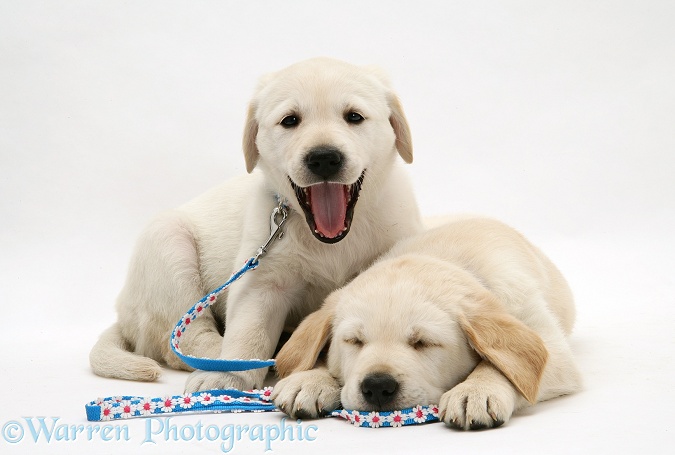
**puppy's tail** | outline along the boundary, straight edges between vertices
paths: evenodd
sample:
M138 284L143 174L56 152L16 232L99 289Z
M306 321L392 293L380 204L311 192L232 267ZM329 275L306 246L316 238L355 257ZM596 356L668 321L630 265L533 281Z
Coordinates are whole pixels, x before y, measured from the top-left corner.
M153 359L132 353L123 337L118 324L115 323L103 333L90 352L90 364L94 373L103 377L141 381L155 381L161 374L162 370L159 364Z

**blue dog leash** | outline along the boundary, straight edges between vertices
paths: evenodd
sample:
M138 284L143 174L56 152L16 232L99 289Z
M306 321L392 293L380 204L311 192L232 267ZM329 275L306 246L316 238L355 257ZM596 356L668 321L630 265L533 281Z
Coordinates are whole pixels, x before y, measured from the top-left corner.
M184 413L259 412L278 411L271 401L272 387L267 387L261 390L241 391L235 389L213 390L180 395L151 398L132 396L123 396L100 398L85 405L88 421L104 421L123 420L141 417L157 417ZM385 427L397 427L439 421L438 406L414 406L416 407L393 411L371 411L337 410L331 412L330 416L342 418L355 426L372 428Z
M118 396L96 399L84 405L88 421L100 421L119 420L140 417L166 415L179 413L220 412L264 412L277 410L270 398L272 391L271 386L260 390L242 391L235 389L212 390L186 394L153 398L133 396ZM271 245L283 236L282 228L288 218L288 208L278 196L278 204L272 211L270 221L270 236L251 258L222 285L201 299L178 321L170 337L170 345L175 354L188 365L196 369L210 371L243 371L274 366L276 360L244 359L216 359L202 358L184 354L179 347L185 332L193 321L202 315L223 291L249 271L254 270L260 265L259 259L264 256ZM417 406L398 411L374 412L338 410L332 412L331 416L344 418L356 426L371 427L392 427L438 421L438 408L434 406Z
M180 343L187 328L194 320L204 313L207 308L216 301L219 294L228 289L231 284L239 279L248 272L257 268L260 264L259 259L264 256L271 245L283 236L282 228L288 218L288 207L279 199L278 205L273 209L270 219L270 235L267 241L258 249L257 253L246 261L242 268L237 271L222 285L201 299L179 320L171 334L170 343L173 352L186 364L196 369L210 371L242 371L267 367L275 365L274 359L265 360L253 359L249 360L239 359L215 359L201 358L184 354L180 348Z

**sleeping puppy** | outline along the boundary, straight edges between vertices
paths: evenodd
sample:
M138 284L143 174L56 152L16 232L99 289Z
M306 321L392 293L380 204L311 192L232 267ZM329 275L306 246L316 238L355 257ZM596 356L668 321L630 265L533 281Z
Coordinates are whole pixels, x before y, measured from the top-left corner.
M417 405L439 403L440 418L451 427L474 430L501 426L519 408L578 390L581 382L566 338L573 326L575 313L572 295L564 278L549 259L517 232L498 221L480 218L465 218L430 230L399 243L381 259L343 288L332 293L321 308L303 321L277 356L277 372L282 378L275 387L273 397L275 404L286 413L299 417L315 417L340 407L365 411L401 409ZM326 365L315 365L320 352L330 339Z
M180 207L158 216L142 234L133 256L126 281L117 301L118 320L103 334L89 356L94 373L105 377L150 381L160 376L162 364L179 369L190 369L169 348L169 338L175 324L194 303L221 284L263 245L270 235L270 216L279 199L289 206L283 237L274 244L256 271L247 274L215 302L187 331L181 345L185 353L199 357L241 359L272 357L284 325L293 326L307 314L317 309L331 291L342 286L400 239L422 230L414 197L398 158L410 163L413 157L410 133L401 105L385 77L377 70L324 58L301 62L262 78L249 107L243 139L243 151L248 175L228 181ZM232 373L194 371L187 380L186 391L228 388L248 389L262 385L266 370Z

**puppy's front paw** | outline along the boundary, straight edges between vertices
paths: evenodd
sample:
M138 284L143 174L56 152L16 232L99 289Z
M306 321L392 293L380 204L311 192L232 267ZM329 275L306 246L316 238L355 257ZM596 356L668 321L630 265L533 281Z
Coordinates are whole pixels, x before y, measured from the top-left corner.
M325 416L329 412L340 407L340 387L336 380L325 370L316 369L292 374L288 377L279 381L275 386L271 397L278 408L293 418L307 419Z
M218 389L227 389L232 388L240 390L249 390L256 387L256 379L246 372L216 372L202 371L198 370L191 373L186 381L185 390L186 393L193 393L199 391Z
M483 384L469 381L465 381L444 394L441 398L439 406L439 414L442 420L450 427L466 430L479 430L498 427L508 421L514 411L516 397L514 391L511 387L500 384Z

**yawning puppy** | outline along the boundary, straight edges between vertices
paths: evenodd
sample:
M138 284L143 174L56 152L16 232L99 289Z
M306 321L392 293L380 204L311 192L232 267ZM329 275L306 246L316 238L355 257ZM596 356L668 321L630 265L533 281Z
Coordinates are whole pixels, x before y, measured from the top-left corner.
M89 355L94 372L102 376L139 380L153 380L162 372L158 362L175 368L188 369L169 348L169 336L175 324L196 301L219 286L264 244L270 234L270 215L279 200L290 208L282 239L276 241L255 272L248 273L210 307L207 314L194 321L182 339L183 353L201 357L237 359L271 358L284 325L292 325L318 307L328 293L341 286L399 240L421 230L418 212L411 188L396 161L399 156L406 162L412 162L411 135L400 104L386 79L378 71L324 58L304 61L262 79L248 110L243 142L246 167L250 174L230 181L155 219L141 236L131 262L127 280L117 302L118 321L104 333ZM187 380L186 391L234 387L242 390L262 386L265 370L239 373L195 372Z
M304 320L277 356L277 370L282 379L275 387L273 396L276 406L294 417L315 417L338 407L367 411L403 409L411 406L438 403L442 420L455 428L480 429L502 425L518 408L577 390L581 382L566 338L572 328L575 312L571 293L562 275L548 259L514 230L496 221L479 218L467 218L438 227L399 243L385 256L343 288L332 293L321 308ZM330 341L326 366L316 365L320 351Z

